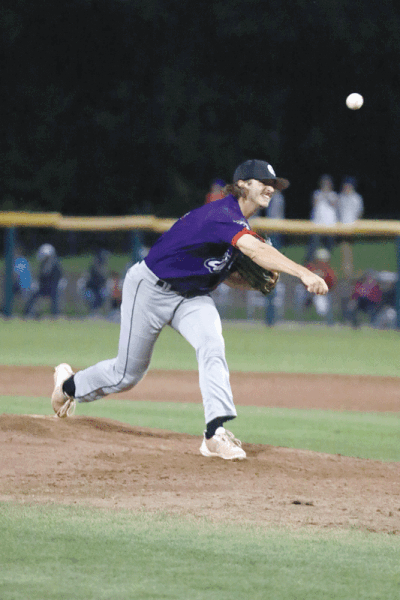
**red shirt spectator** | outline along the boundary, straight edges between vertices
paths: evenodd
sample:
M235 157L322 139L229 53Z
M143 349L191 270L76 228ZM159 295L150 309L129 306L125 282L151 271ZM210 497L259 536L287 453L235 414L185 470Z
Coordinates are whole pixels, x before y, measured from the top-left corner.
M205 202L206 204L212 202L216 200L222 199L225 195L223 191L223 189L226 185L224 181L220 179L215 179L212 183L211 187L209 192L207 193Z
M381 303L383 293L377 281L373 276L369 274L365 274L361 279L356 282L353 293L351 297L352 300L356 300L360 298L364 298L375 304Z
M337 278L332 268L329 264L322 261L315 261L315 262L307 264L306 268L313 272L322 278L326 283L330 291L337 283Z

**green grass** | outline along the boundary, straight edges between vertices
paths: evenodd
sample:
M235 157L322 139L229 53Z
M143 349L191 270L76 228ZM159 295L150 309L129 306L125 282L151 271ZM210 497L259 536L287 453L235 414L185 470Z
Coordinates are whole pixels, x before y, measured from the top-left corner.
M355 374L377 375L398 377L400 356L399 332L392 330L386 331L363 328L359 330L318 326L294 327L237 326L228 323L224 328L227 360L231 371L242 371ZM41 321L1 320L0 325L0 365L55 365L61 362L68 362L77 368L87 367L101 360L116 356L120 325L104 321L76 320ZM158 369L197 369L195 352L183 338L170 328L166 326L156 344L151 367Z
M262 407L237 406L239 418L232 423L231 428L240 439L245 442L312 450L312 451L385 461L400 461L400 414L385 413L339 412L320 410L308 410ZM123 400L113 397L94 402L78 404L76 414L114 419L134 426L163 429L200 436L204 427L203 404L165 403ZM20 397L0 396L0 413L19 414L52 414L49 399Z
M212 524L204 520L180 519L158 515L133 514L125 511L108 511L74 507L14 505L2 503L0 507L0 536L7 542L0 545L0 561L3 565L0 583L0 597L4 600L60 600L70 598L81 600L157 600L162 599L185 600L264 600L269 597L278 600L398 600L400 580L397 537L356 532L299 533L274 529L266 531L259 528Z

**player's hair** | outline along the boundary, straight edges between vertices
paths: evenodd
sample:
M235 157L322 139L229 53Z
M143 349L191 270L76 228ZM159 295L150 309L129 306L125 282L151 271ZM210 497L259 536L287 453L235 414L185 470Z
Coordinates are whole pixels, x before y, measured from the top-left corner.
M225 186L222 190L225 196L230 195L234 196L237 199L248 196L247 195L248 191L246 188L240 187L237 183L233 183Z

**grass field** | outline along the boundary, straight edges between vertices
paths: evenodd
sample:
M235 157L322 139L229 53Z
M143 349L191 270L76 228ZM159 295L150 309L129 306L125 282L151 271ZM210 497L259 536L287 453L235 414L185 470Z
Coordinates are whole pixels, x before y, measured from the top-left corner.
M82 600L156 600L160 599L193 600L273 599L278 600L398 600L400 587L400 542L398 536L348 531L276 530L243 526L219 525L195 518L180 519L169 516L51 505L41 506L4 503L0 503L0 600L55 600L70 598ZM231 370L364 374L398 377L399 351L398 333L393 331L353 330L318 327L292 329L241 327L225 326L228 360ZM399 415L243 407L234 432L247 441L315 450L387 461L400 461ZM65 360L81 368L116 353L119 327L111 323L88 321L26 322L0 321L0 364L53 365ZM201 405L129 402L115 399L78 406L79 414L102 416L137 425L198 434L202 413ZM195 353L175 332L165 329L156 347L152 368L196 369ZM48 414L48 399L1 396L0 412Z
M255 528L211 524L201 520L182 520L162 515L151 517L145 514L135 515L122 511L111 512L73 507L14 506L2 503L1 508L0 533L7 544L0 545L0 561L9 568L1 574L0 597L4 600L56 600L71 598L90 600L156 600L160 599L263 600L270 598L277 600L337 600L398 600L399 582L398 540L394 537L359 533L296 534L287 530L263 530Z
M228 364L232 371L263 371L272 372L356 374L392 376L399 376L400 345L398 332L391 330L332 328L324 326L292 326L268 328L263 325L253 326L238 326L226 324L224 328ZM104 321L86 321L74 320L40 321L1 320L0 325L0 365L53 365L63 362L68 362L76 367L82 368L116 355L120 325ZM156 344L151 367L159 369L197 369L195 352L182 337L170 328L166 326Z

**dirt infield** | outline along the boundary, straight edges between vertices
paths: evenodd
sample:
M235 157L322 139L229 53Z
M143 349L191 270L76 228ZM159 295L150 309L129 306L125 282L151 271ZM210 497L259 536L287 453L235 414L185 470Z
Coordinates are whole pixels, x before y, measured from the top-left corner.
M0 499L28 502L47 502L166 512L176 514L202 516L215 520L270 525L308 526L314 528L351 527L400 534L400 463L385 463L269 446L243 444L249 459L238 464L202 457L199 453L201 437L133 427L111 420L76 416L61 421L52 416L48 416L18 415L0 415L0 451L3 458L0 473ZM399 411L399 380L394 378L323 376L233 373L231 379L237 405L255 405L342 410ZM135 389L119 396L127 399L156 401L201 402L196 373L152 371ZM52 370L48 368L0 367L0 395L50 396L52 387Z

